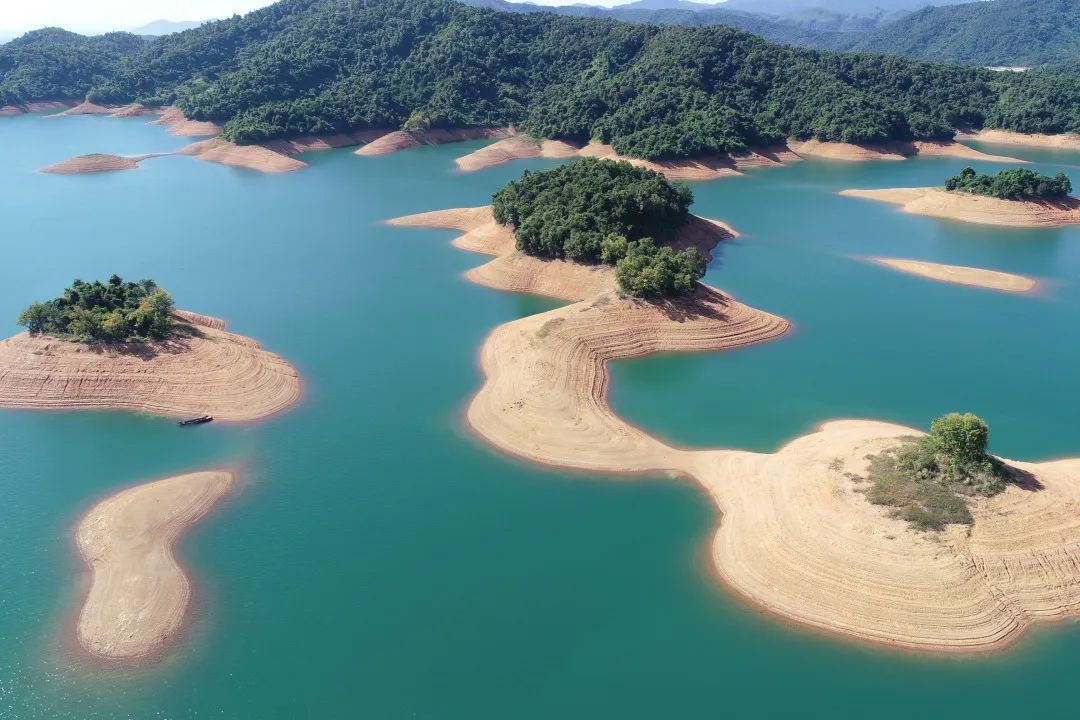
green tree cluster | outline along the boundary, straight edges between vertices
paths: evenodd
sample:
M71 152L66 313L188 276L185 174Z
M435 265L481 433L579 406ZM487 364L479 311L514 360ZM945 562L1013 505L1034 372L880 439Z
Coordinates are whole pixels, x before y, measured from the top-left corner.
M896 508L894 514L922 529L940 529L949 523L971 524L972 518L964 497L993 495L1004 490L1007 473L1001 463L987 453L989 429L985 421L973 414L950 413L934 420L928 435L870 458L869 474L873 484L866 493L871 502Z
M851 142L950 138L955 128L996 127L1016 131L1055 133L1080 131L1080 78L1073 74L1005 73L861 53L820 52L779 45L725 26L654 26L542 13L511 13L464 6L450 0L283 0L266 8L151 40L136 38L97 48L98 38L25 37L0 47L0 102L87 97L102 102L176 103L191 118L224 123L226 138L241 143L259 143L273 138L377 128L424 127L442 128L519 126L537 137L610 143L621 153L650 160L735 152L790 137Z
M1072 192L1071 180L1063 173L1058 173L1052 177L1022 168L1001 171L995 175L977 174L973 168L967 166L957 175L948 179L945 184L946 190L964 192L1011 200L1053 198L1064 198Z
M20 314L17 323L27 328L31 334L45 334L88 342L120 342L164 339L172 332L173 301L171 296L148 279L137 282L124 282L118 275L112 275L106 283L77 280L59 297L50 301L33 303Z
M694 247L677 253L667 246L658 246L653 239L666 240L685 224L693 197L688 187L673 184L655 171L605 159L583 158L554 169L535 173L526 170L519 180L511 182L493 196L494 216L499 223L514 227L518 249L534 256L615 265L618 285L625 294L640 297L656 297L688 294L705 272L705 262Z

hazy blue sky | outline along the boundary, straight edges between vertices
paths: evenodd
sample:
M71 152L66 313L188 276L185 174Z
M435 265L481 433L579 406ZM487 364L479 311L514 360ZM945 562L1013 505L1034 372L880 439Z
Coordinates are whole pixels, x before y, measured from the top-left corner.
M47 26L59 26L78 32L96 32L137 27L159 18L177 21L227 17L235 13L244 13L256 8L271 4L271 0L0 0L0 31L4 34ZM531 0L537 4L554 5L584 2L589 4L611 6L629 0Z

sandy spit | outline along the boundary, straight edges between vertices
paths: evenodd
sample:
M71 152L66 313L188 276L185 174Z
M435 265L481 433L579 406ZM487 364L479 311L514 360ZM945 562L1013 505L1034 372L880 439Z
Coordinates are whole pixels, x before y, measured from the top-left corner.
M1025 276L1004 272L972 267L943 264L931 262L897 258L872 257L867 258L870 262L899 271L938 281L1014 293L1026 293L1034 291L1038 284L1036 280Z
M30 409L108 409L140 411L174 417L210 414L220 421L249 421L267 417L289 407L301 397L301 382L296 370L280 357L262 349L256 341L214 327L222 321L207 318L192 326L191 337L178 336L164 342L104 349L24 332L0 342L0 407Z
M192 143L177 150L174 154L193 156L200 160L249 169L267 173L287 173L307 167L306 163L282 153L261 145L238 145L216 137Z
M45 168L40 172L56 174L77 174L138 169L140 161L146 159L150 155L130 156L121 156L106 154L88 154L69 159Z
M899 205L904 212L933 217L981 224L1018 227L1053 227L1080 223L1080 200L1071 197L1061 200L1026 200L1012 201L960 192L948 192L939 188L918 188L872 189L850 189L841 191L840 195L869 199Z
M82 556L92 573L91 585L78 618L77 635L82 646L93 655L113 660L141 658L156 653L180 631L191 595L190 583L172 552L173 545L185 530L200 518L226 494L233 482L232 474L223 470L181 475L131 487L113 495L93 507L81 521L76 531L76 541Z
M969 139L992 144L997 144L1073 150L1080 150L1080 135L1070 134L1049 135L1045 134L1027 134L1001 130L987 129L971 133L964 133L957 136L965 139Z
M448 129L433 129L409 132L395 131L384 134L355 151L357 155L366 156L383 155L406 149L427 145L435 145L468 140L506 137L510 131L496 128Z
M867 501L861 492L868 454L880 451L919 431L879 422L855 420L829 423L772 454L731 450L687 450L668 445L615 415L606 404L608 361L659 352L717 351L778 339L790 329L785 319L743 305L718 290L702 286L692 298L661 303L619 298L609 272L596 268L579 284L565 264L532 259L527 289L574 301L570 305L501 325L490 334L480 352L485 381L467 408L468 424L484 439L508 453L545 464L604 473L665 473L693 478L707 489L723 516L711 552L719 577L742 596L783 619L861 640L920 650L971 652L1003 647L1036 620L1072 617L1080 610L1080 459L1037 464L1012 463L1029 478L995 498L976 502L976 523L970 537L962 527L935 534L917 534ZM399 218L391 224L455 229L466 233L455 241L457 246L497 256L469 276L489 286L515 290L523 283L511 237L493 228L489 208L468 208Z

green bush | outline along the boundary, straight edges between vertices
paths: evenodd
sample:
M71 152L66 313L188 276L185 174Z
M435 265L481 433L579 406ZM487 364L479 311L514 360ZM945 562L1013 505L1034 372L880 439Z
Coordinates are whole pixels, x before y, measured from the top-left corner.
M1007 475L1004 467L987 452L989 428L983 420L972 414L950 413L933 421L930 434L924 438L906 440L903 444L870 458L869 473L872 484L866 493L871 502L896 508L892 514L909 521L916 528L940 530L948 523L972 524L973 520L964 497L972 495L989 496L1004 490Z
M137 283L125 282L118 275L112 275L106 283L77 280L59 297L50 301L33 303L19 315L17 322L32 334L44 334L84 341L109 342L120 342L132 340L163 339L171 334L173 302L171 295L158 287L152 280L143 280Z
M957 175L948 179L945 184L946 190L977 194L1012 200L1039 198L1059 198L1068 196L1072 192L1071 180L1063 173L1058 173L1052 177L1023 168L1002 171L993 176L977 174L973 168L966 167Z
M669 247L657 247L650 238L645 238L638 241L630 242L625 256L617 262L615 273L618 286L623 293L630 296L648 298L684 295L691 293L695 284L705 273L705 262L694 247L676 253Z

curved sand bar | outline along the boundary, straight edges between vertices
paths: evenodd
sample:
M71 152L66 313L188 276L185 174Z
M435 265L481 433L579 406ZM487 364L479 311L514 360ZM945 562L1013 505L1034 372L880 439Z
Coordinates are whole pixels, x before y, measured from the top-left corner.
M956 191L950 192L939 188L926 187L920 188L872 189L851 189L840 191L840 195L869 199L899 205L904 212L933 217L980 224L1016 227L1054 227L1080 223L1080 201L1071 197L1060 200L1006 200Z
M726 450L687 450L671 446L618 418L606 405L607 361L658 352L732 349L781 337L790 327L785 320L741 304L704 285L692 298L657 303L618 298L608 269L589 267L580 285L561 269L567 265L520 256L485 207L400 217L392 224L425 227L450 227L466 232L454 244L498 256L469 276L490 287L518 290L528 275L528 289L577 302L503 325L489 335L480 353L485 382L468 407L467 421L479 435L504 451L533 461L594 472L664 473L695 478L709 492L723 516L711 550L717 573L737 593L782 618L835 633L905 648L959 652L984 651L1014 640L1034 621L1080 615L1080 460L1012 465L1031 474L1028 482L974 503L975 528L953 527L939 534L917 533L866 500L860 491L866 482L846 474L864 475L867 454L879 452L918 431L874 421L835 421L771 454Z
M1010 273L979 268L897 258L871 257L870 262L899 271L938 281L1012 293L1026 293L1034 291L1038 284L1034 279L1024 276Z
M185 529L203 516L229 489L234 480L230 472L216 471L186 474L135 486L115 494L94 506L78 525L76 538L80 553L92 572L91 585L78 618L77 633L81 645L93 655L110 659L132 659L148 656L158 651L180 630L191 596L190 582L173 556L172 547Z
M207 318L205 324L191 325L190 335L179 333L167 341L104 349L45 336L32 336L24 332L0 342L0 407L28 409L108 409L140 411L175 417L209 414L222 421L248 421L266 417L292 406L301 396L301 381L295 369L279 356L261 349L256 341L225 331L219 320ZM189 323L202 316L188 315L184 317Z

